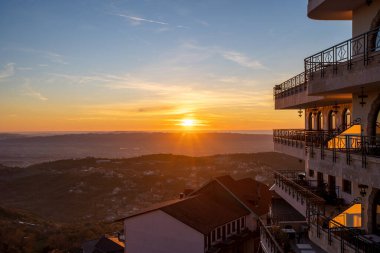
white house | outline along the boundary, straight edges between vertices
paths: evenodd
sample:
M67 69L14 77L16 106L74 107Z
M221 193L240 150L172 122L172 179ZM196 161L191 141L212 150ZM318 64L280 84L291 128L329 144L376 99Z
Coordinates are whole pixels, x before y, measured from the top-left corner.
M233 249L239 248L242 253L254 249L254 238L258 237L257 230L257 218L264 215L269 211L270 194L267 186L248 178L236 181L229 176L223 176L210 181L202 187L179 199L162 203L140 212L122 219L124 221L125 241L126 245L125 252L132 253L138 252L143 253L179 253L192 253L217 252L229 252Z

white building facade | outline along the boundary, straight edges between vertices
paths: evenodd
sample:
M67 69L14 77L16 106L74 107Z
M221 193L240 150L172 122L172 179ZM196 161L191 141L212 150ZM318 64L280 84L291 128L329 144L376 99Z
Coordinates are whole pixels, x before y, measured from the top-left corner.
M305 160L305 171L279 171L275 173L275 184L273 188L277 193L303 215L308 225L309 238L327 252L380 252L380 100L380 0L335 1L331 0L308 0L308 16L313 19L322 20L352 20L352 38L330 47L304 59L304 72L274 87L275 106L276 110L297 109L305 119L305 127L301 129L274 129L274 141L275 151L285 153ZM273 248L281 252L281 244ZM270 240L262 240L263 244L267 243L266 250ZM272 240L272 246L277 244Z

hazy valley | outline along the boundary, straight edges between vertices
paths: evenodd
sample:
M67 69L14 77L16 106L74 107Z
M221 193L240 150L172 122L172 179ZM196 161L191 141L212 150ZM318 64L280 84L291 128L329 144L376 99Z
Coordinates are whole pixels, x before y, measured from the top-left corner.
M112 222L155 203L175 198L185 189L195 189L216 176L229 174L236 178L251 177L270 185L272 178L271 169L303 168L302 161L273 152L272 135L262 135L222 133L90 133L88 134L72 134L48 136L32 136L12 134L0 134L0 141L0 243L0 252L48 252L54 249L65 249L75 253L84 240L93 239L105 233L111 233L122 229L121 224Z
M0 164L12 166L26 166L47 161L51 161L63 159L93 157L124 158L133 157L150 154L165 153L194 156L203 156L219 154L238 153L245 153L266 152L273 151L272 135L254 134L220 133L158 133L138 132L130 133L106 132L104 133L94 133L66 134L42 136L33 136L21 134L0 134Z
M122 159L87 158L62 160L38 164L25 167L14 167L0 166L0 197L1 201L0 220L2 229L0 229L0 242L14 242L9 245L17 245L21 248L12 252L30 252L48 250L52 248L69 249L73 253L84 240L94 238L104 233L114 232L121 228L121 224L111 222L148 206L154 203L178 197L179 193L187 188L195 188L205 183L211 178L219 175L230 174L235 178L252 177L269 184L272 180L271 169L302 168L303 164L299 160L276 153L266 153L218 155L202 157L193 157L167 154L151 155ZM7 243L3 243L2 247L6 247Z

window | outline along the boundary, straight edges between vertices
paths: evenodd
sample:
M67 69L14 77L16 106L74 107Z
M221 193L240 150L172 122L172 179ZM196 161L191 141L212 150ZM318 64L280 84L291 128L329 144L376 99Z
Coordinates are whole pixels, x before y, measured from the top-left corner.
M351 194L352 192L352 186L351 181L343 179L343 183L342 181L343 187L343 192Z
M212 233L212 242L215 242L215 230L213 230Z
M309 177L312 177L313 179L314 175L314 170L309 169Z
M314 117L313 113L310 112L308 118L308 130L313 130L314 126Z
M245 217L242 217L241 220L241 227L244 228L245 224Z
M350 127L351 123L351 113L349 109L345 109L343 115L343 125L344 129L346 129Z
M317 130L322 130L323 128L323 116L322 112L320 112L318 113L317 122Z
M336 123L337 125L336 120L336 113L334 111L330 111L329 116L329 130L331 131L335 130L337 126Z
M227 234L230 234L231 232L231 223L228 223L227 226Z
M232 231L235 232L236 230L236 223L237 222L233 221L232 226Z
M221 229L219 226L217 229L217 239L219 240L221 237Z

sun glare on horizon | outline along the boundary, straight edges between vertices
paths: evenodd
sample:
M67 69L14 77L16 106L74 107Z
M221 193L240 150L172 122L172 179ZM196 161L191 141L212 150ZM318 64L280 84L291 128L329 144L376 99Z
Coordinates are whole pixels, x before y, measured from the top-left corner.
M197 125L196 120L194 119L183 119L181 120L179 125L180 125L184 127L192 127Z

